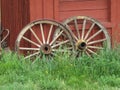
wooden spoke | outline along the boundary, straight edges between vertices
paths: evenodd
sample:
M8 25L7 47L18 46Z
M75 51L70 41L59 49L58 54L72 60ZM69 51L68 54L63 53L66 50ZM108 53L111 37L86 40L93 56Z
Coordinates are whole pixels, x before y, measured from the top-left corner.
M24 58L26 59L30 58L39 54L41 52L36 52L34 53L29 55Z
M23 36L22 38L27 41L31 43L32 44L33 44L38 47L40 47L40 45L27 38Z
M87 39L87 42L94 38L95 37L102 32L102 29L100 30L91 36L91 37Z
M72 50L73 48L74 47L71 47L67 48L64 49L68 50Z
M52 51L51 54L52 56L56 56L58 54L54 51Z
M31 48L23 47L19 47L20 50L34 50L32 51L36 50L40 50L40 48Z
M77 19L75 17L74 21L75 25L75 29L76 29L78 35L78 39L80 39L80 34L78 26Z
M96 55L98 54L90 49L86 49L91 53Z
M51 25L48 36L47 40L47 44L49 44L51 33L52 33L53 25Z
M76 39L74 40L78 41L78 39L74 33L72 33L72 36ZM68 25L66 23L66 27L70 30L72 31Z
M31 27L30 30L39 43L42 45L42 43L36 34Z
M56 37L58 34L59 32L60 34L61 29L59 28L57 28L54 33L54 36L52 37Z
M86 22L86 19L84 19L82 28L82 32L81 39L85 38L84 37L85 31Z
M108 39L104 38L106 39L95 40L95 41L88 42L88 45L98 43L106 41Z
M99 49L104 49L102 47L94 46L87 46L88 48Z
M93 23L86 34L84 39L85 41L88 37L90 33L95 25L95 23Z
M57 37L61 37L60 36L63 32L64 31L60 31L60 33L51 41L50 45L51 45L59 38Z
M89 51L85 51L86 54L90 57L91 57L89 53L87 52Z
M43 28L42 24L40 22L40 28L42 36L43 42L45 45L46 41L45 43L45 38Z
M72 52L67 50L68 49L62 50L56 49L52 49L53 52Z
M65 40L67 41L63 41L59 43L52 46L52 48L54 48L63 44L65 44L69 42L69 40Z

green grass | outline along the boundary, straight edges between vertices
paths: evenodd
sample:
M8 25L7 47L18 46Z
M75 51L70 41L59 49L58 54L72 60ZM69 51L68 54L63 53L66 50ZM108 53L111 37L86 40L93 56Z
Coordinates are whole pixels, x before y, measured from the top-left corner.
M23 57L18 57L14 52L4 53L4 51L0 57L0 90L120 90L120 47L115 48L115 49L107 51L101 51L98 56L93 56L93 58L90 58L84 55L83 57L79 57L77 58L68 54L59 54L59 53L53 58L54 59L48 60L44 57L41 59L39 58L34 61L36 62L32 62L29 60L24 60Z

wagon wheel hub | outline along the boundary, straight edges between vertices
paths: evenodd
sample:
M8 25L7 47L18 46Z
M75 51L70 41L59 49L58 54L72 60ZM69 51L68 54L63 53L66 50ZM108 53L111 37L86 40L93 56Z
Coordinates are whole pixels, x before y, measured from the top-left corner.
M41 47L42 52L45 54L51 54L52 50L50 45L48 44L43 44Z
M77 41L76 44L76 49L82 51L84 51L86 49L87 45L87 44L83 39L82 41L81 39Z

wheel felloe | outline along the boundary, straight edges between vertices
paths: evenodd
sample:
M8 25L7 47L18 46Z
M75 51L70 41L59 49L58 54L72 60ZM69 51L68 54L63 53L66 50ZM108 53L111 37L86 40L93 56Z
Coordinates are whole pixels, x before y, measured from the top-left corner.
M21 30L21 31L16 40L16 52L23 54L24 54L24 55L26 59L28 58L41 57L42 57L44 53L45 56L53 56L57 53L55 52L62 52L66 51L66 50L71 52L72 50L73 52L74 48L73 39L71 34L68 29L61 24L55 21L51 20L39 20L35 21L29 24ZM66 48L62 48L65 46L66 46ZM57 34L54 34L55 33Z
M111 47L111 43L109 35L107 31L103 25L98 21L97 20L90 17L84 16L74 16L76 17L72 17L67 19L63 22L64 26L66 26L69 31L71 32L72 36L74 39L75 44L74 44L76 48L76 51L81 51L77 53L79 54L84 53L89 56L93 55L93 54L97 55L97 52L105 48L106 48L106 50L110 49ZM104 46L105 44L106 46L106 47Z

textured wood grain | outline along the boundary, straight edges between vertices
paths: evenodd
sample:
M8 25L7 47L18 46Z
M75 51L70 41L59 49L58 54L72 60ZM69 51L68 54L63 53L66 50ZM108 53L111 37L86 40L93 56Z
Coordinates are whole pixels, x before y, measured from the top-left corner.
M60 0L59 3L59 8L60 20L64 19L68 17L79 15L91 16L92 17L97 19L101 21L109 21L109 14L110 6L109 8L110 1L108 0L73 0L75 1L69 0Z
M13 49L14 47L16 38L20 31L25 25L34 20L39 19L47 18L48 19L54 19L58 21L62 21L69 17L74 16L81 15L90 16L99 20L107 29L110 34L113 41L114 41L116 36L117 36L117 41L120 41L119 35L115 33L119 33L120 29L120 9L119 11L120 5L119 6L120 0L1 0L2 2L2 26L10 30L10 35L8 39L8 43L10 47L11 48Z
M17 36L22 28L29 22L29 0L2 0L2 25L5 29L6 28L10 30L10 35L7 42L9 43L7 44L11 47L10 48L14 49L14 47Z

